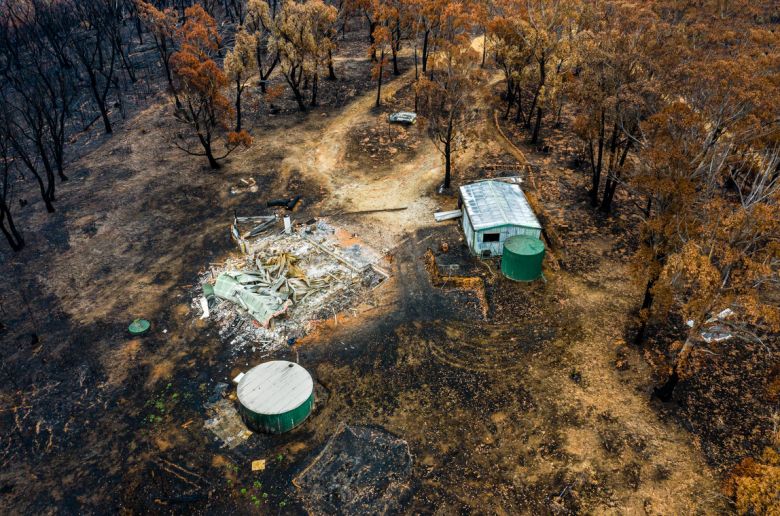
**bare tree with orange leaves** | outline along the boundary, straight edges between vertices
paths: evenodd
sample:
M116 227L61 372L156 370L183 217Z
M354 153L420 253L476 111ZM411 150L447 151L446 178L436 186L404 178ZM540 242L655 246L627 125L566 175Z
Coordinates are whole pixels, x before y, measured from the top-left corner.
M150 3L143 0L136 0L136 7L138 15L147 27L151 34L160 58L160 62L163 68L169 87L170 91L174 94L177 106L180 105L174 89L170 62L172 54L175 50L174 46L178 20L177 12L170 8L160 10Z
M252 140L247 131L227 132L227 125L234 112L222 90L228 86L228 78L210 56L219 49L220 40L215 21L200 5L195 5L185 10L186 20L177 33L181 49L171 57L171 62L175 88L182 102L182 106L174 111L176 118L190 127L197 142L190 142L182 135L175 145L189 154L206 157L212 170L220 167L219 160L223 159L240 146L248 147ZM214 153L214 143L221 136L224 140L224 151L220 156ZM202 151L194 150L199 145Z
M442 189L449 189L451 185L453 154L465 144L464 134L475 117L474 105L476 91L483 76L480 65L481 55L472 47L471 38L472 19L466 6L462 4L451 4L440 14L439 21L440 31L436 43L439 49L431 58L428 69L428 75L419 79L416 85L416 89L421 100L422 111L431 139L442 154L445 162L445 173Z

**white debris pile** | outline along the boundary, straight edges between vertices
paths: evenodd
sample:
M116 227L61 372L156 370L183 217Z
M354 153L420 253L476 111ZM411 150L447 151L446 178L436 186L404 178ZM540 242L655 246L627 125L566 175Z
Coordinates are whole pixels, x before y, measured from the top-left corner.
M371 290L388 276L378 265L380 256L372 250L358 243L345 249L339 246L335 229L324 221L300 227L289 234L281 233L272 228L252 241L241 240L242 256L230 258L219 264L214 264L201 275L201 287L197 289L193 305L202 316L216 322L219 328L220 337L237 351L250 347L254 350L269 351L293 342L311 331L317 321L336 317L340 313L366 299ZM203 309L204 297L208 310Z

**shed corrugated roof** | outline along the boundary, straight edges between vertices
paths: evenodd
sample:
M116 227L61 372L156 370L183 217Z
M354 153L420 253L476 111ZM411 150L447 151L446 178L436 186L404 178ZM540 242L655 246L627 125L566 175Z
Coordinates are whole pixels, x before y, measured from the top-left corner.
M488 180L461 186L460 191L464 206L473 226L476 231L507 225L512 225L530 228L541 229L541 226L519 185L496 181Z

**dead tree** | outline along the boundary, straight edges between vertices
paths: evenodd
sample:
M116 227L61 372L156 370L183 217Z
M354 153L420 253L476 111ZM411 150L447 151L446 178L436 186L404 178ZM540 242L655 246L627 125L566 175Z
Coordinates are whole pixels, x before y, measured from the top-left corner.
M85 20L86 27L78 31L73 38L71 48L76 60L80 65L81 70L86 76L87 84L103 121L105 132L110 135L113 131L109 115L108 102L108 96L116 69L117 51L116 46L111 43L109 35L105 29L103 17L109 15L100 3L77 2L73 3L80 19Z
M17 172L14 165L10 144L4 134L0 131L0 230L5 237L13 251L19 251L24 247L25 243L21 233L16 226L11 209L12 199L12 183L15 182Z

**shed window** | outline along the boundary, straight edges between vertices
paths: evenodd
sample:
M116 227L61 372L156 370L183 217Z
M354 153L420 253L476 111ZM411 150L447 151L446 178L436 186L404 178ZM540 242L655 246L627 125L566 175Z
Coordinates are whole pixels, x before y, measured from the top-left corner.
M492 242L499 242L500 238L500 233L484 233L482 237L482 241L483 243Z

